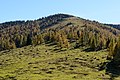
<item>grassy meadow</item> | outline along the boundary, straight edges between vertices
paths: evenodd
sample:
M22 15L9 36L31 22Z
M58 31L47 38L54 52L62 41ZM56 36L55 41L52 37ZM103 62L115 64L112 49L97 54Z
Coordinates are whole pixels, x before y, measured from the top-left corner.
M105 70L103 70L99 71L99 67L100 67L102 63L107 62L106 58L108 53L106 50L103 50L95 52L86 52L82 50L85 48L78 49L74 49L64 50L66 49L61 50L57 49L55 45L52 46L48 45L41 45L37 46L26 46L26 47L9 50L1 51L0 54L0 80L110 80L111 78L111 76L105 72L107 71ZM119 80L119 78L117 79Z

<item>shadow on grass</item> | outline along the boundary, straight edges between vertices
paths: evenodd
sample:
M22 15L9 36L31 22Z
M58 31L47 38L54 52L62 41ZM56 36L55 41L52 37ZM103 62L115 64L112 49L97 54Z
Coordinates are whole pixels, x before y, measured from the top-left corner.
M120 65L116 63L112 60L112 61L107 64L106 67L106 73L107 73L111 76L111 80L114 80L115 77L119 77L120 75Z
M105 69L106 71L106 75L107 73L110 77L110 80L114 80L115 78L120 76L120 64L115 63L113 60L109 62L104 62L99 68L100 71Z
M83 51L87 52L91 52L98 51L102 50L102 49L98 47L96 48L89 48L91 47L84 49Z
M57 45L53 42L48 42L44 43L48 45L46 46L50 46Z
M60 48L56 46L55 46L53 50L54 51L59 52L63 52L69 50L66 48Z
M95 50L91 48L87 48L82 51L88 52L92 52L95 51Z

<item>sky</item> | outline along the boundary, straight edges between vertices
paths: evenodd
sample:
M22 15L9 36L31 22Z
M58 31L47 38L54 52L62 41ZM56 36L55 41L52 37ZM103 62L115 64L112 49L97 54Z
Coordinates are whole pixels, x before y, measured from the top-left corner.
M0 23L8 21L23 20L32 20L51 15L59 13L62 13L74 15L83 18L98 21L102 23L107 23L120 24L120 0L0 0Z

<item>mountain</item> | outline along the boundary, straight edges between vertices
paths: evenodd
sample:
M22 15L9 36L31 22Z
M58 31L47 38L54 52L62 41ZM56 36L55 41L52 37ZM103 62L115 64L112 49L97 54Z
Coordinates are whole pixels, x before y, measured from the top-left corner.
M20 21L14 21L2 23L0 25L0 50L3 50L17 48L29 45L35 45L40 44L44 42L46 43L48 41L54 41L56 40L52 39L56 37L52 35L60 35L58 34L65 35L61 37L67 38L68 42L74 41L78 41L81 34L89 35L89 37L89 38L93 38L91 37L90 36L95 35L95 37L100 36L101 39L105 39L107 41L111 37L112 37L116 38L120 32L120 31L116 29L98 22L94 21L87 20L85 19L70 15L66 14L56 14L54 15L49 15L51 16L41 18L36 20ZM59 33L59 34L57 33L58 31ZM90 32L91 34L91 35L89 34ZM84 43L88 43L88 41L87 42ZM66 36L68 37L63 37Z
M120 30L120 24L106 24L104 25L111 26L112 27Z
M0 80L39 80L37 79L44 80L80 80L80 79L84 80L88 79L89 80L105 80L120 79L120 71L119 73L120 67L119 69L120 63L120 40L119 33L120 35L120 30L113 27L113 25L107 24L103 24L96 21L93 21L85 19L75 16L67 14L54 14L56 15L51 15L47 17L40 18L40 19L24 21L13 21L2 23L0 25Z

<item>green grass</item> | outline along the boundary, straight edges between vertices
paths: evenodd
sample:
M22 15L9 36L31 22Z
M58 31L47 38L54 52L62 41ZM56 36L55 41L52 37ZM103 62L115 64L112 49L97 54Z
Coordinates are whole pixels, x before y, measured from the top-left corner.
M83 52L82 49L76 49L63 51L55 50L55 46L41 45L39 46L29 46L21 48L15 49L8 51L1 51L0 54L0 80L39 80L109 80L110 76L106 74L105 75L105 70L99 71L98 70L100 64L107 61L106 59L107 53L105 50L96 52Z

